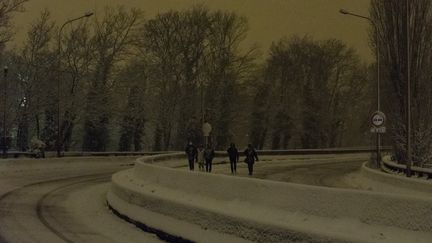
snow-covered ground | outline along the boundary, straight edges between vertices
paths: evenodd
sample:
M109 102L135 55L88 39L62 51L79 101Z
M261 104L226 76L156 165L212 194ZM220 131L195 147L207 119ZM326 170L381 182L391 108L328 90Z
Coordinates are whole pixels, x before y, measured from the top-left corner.
M254 173L253 177L256 178L294 183L312 185L343 188L352 188L356 189L355 185L348 183L344 180L345 176L351 173L358 171L363 163L368 159L369 154L347 154L343 155L304 155L282 156L263 156L254 166ZM212 171L213 173L231 175L230 165L224 158L217 158L215 162L224 162L222 163L216 163ZM236 176L249 177L246 163L239 162Z
M354 153L356 154L326 155L301 155L279 156L262 156L261 160L255 163L253 177L263 179L286 182L309 185L362 190L388 193L405 194L423 196L432 196L431 194L420 191L415 188L410 189L402 188L393 182L386 183L375 180L362 174L361 167L370 157L370 153ZM230 165L226 158L216 158L213 167L212 173L218 174L231 175ZM187 170L186 161L176 160L164 161L164 166L179 167L179 169ZM249 177L246 163L241 162L236 166L238 167L236 176L243 177ZM411 178L408 180L420 181L430 183L432 189L432 180L426 181L423 179ZM197 164L194 169L197 170Z
M109 211L106 204L106 194L111 185L109 181L112 173L131 168L136 157L95 157L93 158L55 158L43 160L29 159L20 159L0 160L0 242L160 242L156 236L145 232L120 219ZM377 227L373 224L369 226L349 218L332 221L330 226L325 217L289 210L275 211L254 203L266 199L258 193L250 203L240 198L249 192L236 182L229 185L239 194L232 196L238 198L227 202L208 198L198 200L181 191L170 191L164 194L166 188L151 184L156 193L176 198L185 198L188 207L173 207L177 205L158 200L157 206L160 210L144 209L140 206L128 204L123 200L113 197L118 206L127 210L129 214L143 218L148 225L170 233L203 242L243 242L248 240L264 241L269 240L282 241L281 235L288 234L287 239L309 242L318 239L322 242L332 242L343 239L360 242L409 242L415 238L418 242L429 242L430 234L426 232L414 232L391 227ZM255 174L250 182L261 179L302 184L388 192L387 185L376 186L375 182L362 178L359 169L363 161L367 160L369 154L354 154L350 155L307 155L285 156L261 156L255 167ZM247 169L244 163L239 164L237 177L230 174L229 164L224 164L227 158L216 158L213 174L228 174L227 178L240 179L247 176ZM189 174L186 158L155 162L159 165L173 167L189 175L203 175L204 183L209 183L207 175L196 171ZM239 237L234 231L241 231L245 234L257 234L247 228L256 226L263 231L252 237ZM276 202L281 198L299 196L289 194L273 193L271 197L267 198ZM212 185L222 193L231 188L224 186L222 181L216 180ZM184 212L183 219L173 216L163 210ZM211 207L214 214L201 214L200 207ZM138 188L147 188L144 182L131 178ZM268 228L262 228L263 224L248 224L253 220L257 221L264 219ZM233 218L246 215L246 219L239 223ZM282 231L273 235L268 235L281 227L285 227ZM228 217L219 217L222 212L228 212ZM357 235L350 240L345 235ZM187 217L191 217L197 220L191 222ZM424 194L418 194L418 198L424 198ZM313 236L319 232L322 238ZM186 181L195 179L189 176ZM287 224L292 231L286 230ZM369 187L371 182L376 187ZM400 217L407 217L402 212ZM293 208L300 206L296 203ZM313 228L313 232L306 229Z
M106 204L106 193L110 184L110 178L113 173L130 167L136 157L99 158L70 158L37 160L33 159L7 160L0 160L0 242L150 242L161 242L155 235L146 233L132 225L125 222L111 213Z
M145 216L140 216L138 212L143 208L161 214L170 216L201 227L235 235L245 239L261 242L286 241L317 242L337 242L341 241L368 242L429 242L432 235L432 219L427 215L432 209L432 199L427 195L407 195L359 190L332 188L328 187L353 187L350 181L344 181L359 170L368 155L323 155L318 156L297 156L263 157L256 165L254 178L245 178L246 170L244 165L239 165L239 174L235 176L230 175L229 164L216 165L212 175L197 171L189 172L184 159L175 159L154 165L138 163L134 169L116 175L109 196L110 201L122 212L137 220L148 222ZM257 177L282 181L292 181L297 179L296 184L257 179ZM323 184L327 187L307 186L297 183ZM216 164L223 162L222 158L215 160ZM170 166L178 169L170 169L163 166ZM337 179L327 180L333 177L340 177ZM176 229L165 229L172 232Z

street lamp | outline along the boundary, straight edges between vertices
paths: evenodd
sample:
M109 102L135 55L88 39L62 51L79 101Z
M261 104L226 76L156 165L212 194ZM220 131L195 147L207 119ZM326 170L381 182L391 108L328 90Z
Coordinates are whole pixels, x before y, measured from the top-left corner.
M407 132L406 136L407 142L407 147L406 151L407 155L406 170L406 175L407 177L411 177L411 165L412 161L411 152L411 98L410 100L411 92L411 73L410 75L411 69L410 67L411 63L410 43L409 20L409 2L410 1L406 0L406 33L407 43L406 41L407 47L406 45L407 51L407 70L406 74L407 90L407 100L406 109L407 115L406 113Z
M364 16L352 13L344 9L340 9L339 11L340 13L345 15L349 15L367 20L374 26L376 35L376 47L377 77L376 98L377 96L377 112L381 111L380 110L380 55L379 57L380 52L379 48L378 27L374 21L371 18ZM381 141L380 133L381 132L377 131L376 141L377 159L377 168L380 168L381 157L380 146L380 139Z
M62 146L61 137L60 132L61 134L60 123L60 82L61 74L60 76L61 56L61 34L63 30L63 29L66 25L83 18L87 18L93 15L93 12L86 12L85 14L79 17L66 21L61 27L59 31L58 38L58 49L57 53L58 61L58 65L59 71L58 69L57 90L57 138L56 145L57 153L57 157L61 157L61 152Z
M201 126L202 128L205 122L204 109L204 82L203 78L201 78L200 87L200 104L201 108L200 106L201 112Z
M7 80L8 68L6 65L4 68L4 84L3 103L4 107L3 112L3 137L2 146L3 158L7 158L7 138L6 140L7 133L6 129L7 129L6 123L7 119L6 120L7 108L7 88L8 90Z

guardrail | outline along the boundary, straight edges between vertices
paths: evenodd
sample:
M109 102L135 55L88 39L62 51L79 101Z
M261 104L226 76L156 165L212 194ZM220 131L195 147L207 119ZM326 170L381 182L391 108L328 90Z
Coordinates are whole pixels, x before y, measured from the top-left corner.
M374 152L376 148L328 148L324 149L300 149L278 150L258 150L259 155L295 155L318 154L332 154L355 153L365 153ZM73 151L69 152L64 152L61 154L65 157L95 156L129 156L152 155L165 154L169 153L178 152L180 151L153 151L131 152L116 151L102 152L92 152ZM31 152L13 151L8 151L7 155L14 158L23 157L34 157L35 153ZM56 157L56 152L49 151L44 153L46 157ZM391 151L391 147L382 147L382 152L387 152ZM218 155L222 155L226 153L225 151L217 151Z
M133 152L115 151L111 151L109 152L65 152L64 151L63 156L67 157L82 156L131 156L150 155L154 155L171 153L172 152L166 151L149 151L143 152L145 151L139 152Z
M154 151L148 152L150 151L144 152L123 152L119 151L101 152L79 152L74 151L70 152L64 152L62 153L62 157L78 157L99 156L140 156L151 155L166 154L171 153L173 152L167 151ZM15 158L24 157L35 157L36 153L35 152L21 151L8 151L7 153L7 157ZM50 152L45 152L45 156L49 158L50 157L56 157L56 152Z
M6 154L7 159L8 158L11 157L15 158L22 157L32 157L36 154L31 152L18 151L14 151L12 152L8 151Z
M325 149L300 149L278 150L264 150L256 151L261 155L296 155L317 154L333 154L354 153L366 153L375 152L375 148L327 148ZM381 151L385 152L389 152L392 151L392 147L383 147L382 146Z
M402 164L398 164L392 161L383 160L382 167L383 165L384 169L387 169L394 172L402 173L406 173L407 167L406 169L406 165ZM419 177L424 177L424 176L428 179L432 179L432 169L428 168L424 168L415 166L413 166L412 165L411 170L412 175Z

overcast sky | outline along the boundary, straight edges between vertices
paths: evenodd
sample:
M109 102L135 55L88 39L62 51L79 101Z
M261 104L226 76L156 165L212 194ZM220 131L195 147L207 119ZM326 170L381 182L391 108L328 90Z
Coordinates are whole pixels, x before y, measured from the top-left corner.
M14 20L17 30L16 43L22 43L29 23L38 17L39 13L45 8L49 9L55 19L62 23L70 18L76 17L89 10L97 12L101 12L106 5L122 5L141 8L145 13L146 18L150 18L156 14L171 9L183 9L196 4L202 3L212 9L224 9L233 10L248 18L250 29L246 45L257 44L261 47L262 52L266 53L272 41L275 41L284 36L289 36L293 34L303 35L308 34L316 39L333 38L341 39L350 46L354 47L365 61L371 61L372 57L368 42L368 22L358 18L339 14L338 9L344 8L362 15L368 15L369 0L203 0L199 1L195 0L30 0L26 5L26 12L17 14Z

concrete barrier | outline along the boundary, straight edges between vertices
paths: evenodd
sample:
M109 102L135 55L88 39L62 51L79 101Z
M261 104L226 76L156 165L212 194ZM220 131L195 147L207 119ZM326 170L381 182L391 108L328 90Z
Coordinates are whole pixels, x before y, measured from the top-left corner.
M181 236L194 242L222 242L216 239L206 239L207 232L204 232L204 238L197 233L190 233L188 229L181 232L176 232L178 227L187 222L204 229L237 236L237 237L257 242L270 242L295 241L295 239L301 239L307 242L344 242L336 237L323 234L320 235L309 232L303 228L294 226L288 227L275 223L271 223L267 218L275 215L273 213L269 215L261 209L253 206L253 204L246 202L236 201L228 202L196 195L192 195L181 190L170 190L144 181L145 187L139 180L131 179L135 177L127 171L116 174L113 178L112 186L107 198L109 205L121 214L125 214L136 221L143 222L151 225L151 221L145 217L139 217L139 211L128 212L132 205L140 209L157 213L161 215L167 215L176 219L183 221L182 223L170 228L161 227L163 231L177 236ZM262 220L257 220L258 216Z
M138 159L134 169L113 175L111 189L108 195L108 202L116 202L118 212L125 212L128 204L187 221L202 227L238 236L245 239L261 242L295 241L322 242L355 241L368 242L378 238L383 242L400 242L400 240L426 242L432 237L432 199L420 197L310 186L248 178L192 172L158 166L155 162L169 159L184 158L183 153L167 155L160 155ZM359 227L366 233L358 232ZM118 204L121 200L125 204Z

